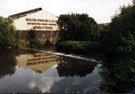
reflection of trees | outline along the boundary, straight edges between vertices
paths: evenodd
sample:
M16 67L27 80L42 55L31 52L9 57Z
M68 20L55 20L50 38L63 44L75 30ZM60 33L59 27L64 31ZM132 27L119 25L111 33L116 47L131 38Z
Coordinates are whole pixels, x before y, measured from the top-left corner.
M93 72L95 65L96 67L96 63L93 63L81 60L74 59L68 58L62 58L59 63L57 69L59 76L67 76L65 77L72 76L78 76L83 77L87 75L88 74L92 73L92 70Z
M100 72L102 78L101 89L107 91L105 92L117 93L115 92L120 93L128 93L135 89L135 61L126 59L122 59L122 60L117 61L110 64L109 62L107 65L107 63L102 66Z
M2 51L4 50L0 50L1 54L0 55L0 78L1 78L7 75L11 75L14 74L15 70L15 64L16 66L15 60L15 56L14 58L15 54L15 51L6 50Z

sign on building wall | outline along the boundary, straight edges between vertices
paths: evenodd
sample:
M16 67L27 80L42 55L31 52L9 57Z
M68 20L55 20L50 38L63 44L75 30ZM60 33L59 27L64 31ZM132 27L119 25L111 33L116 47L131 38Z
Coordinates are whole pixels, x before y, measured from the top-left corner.
M45 31L58 31L58 24L57 26L58 17L55 16L50 13L48 13L48 12L44 10L39 10L41 11L26 14L24 15L18 16L14 19L14 23L17 30L32 30L30 29Z
M43 19L27 18L26 19L27 25L28 25L32 26L34 30L42 30L46 29L49 30L47 29L52 30L57 26L57 20Z

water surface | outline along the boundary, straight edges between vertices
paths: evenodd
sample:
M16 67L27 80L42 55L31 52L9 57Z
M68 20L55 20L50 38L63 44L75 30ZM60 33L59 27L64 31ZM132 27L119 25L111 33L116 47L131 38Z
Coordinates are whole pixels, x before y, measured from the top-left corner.
M18 93L82 93L92 94L111 93L128 93L135 90L135 63L124 60L124 59L119 62L111 62L101 64L94 62L92 62L85 60L75 58L59 56L47 53L42 53L25 50L8 50L2 51L1 49L0 60L0 93L9 93L13 92Z
M0 93L8 93L12 92L21 93L67 93L87 93L91 92L96 93L101 92L99 88L100 86L100 76L98 72L98 69L99 65L94 62L90 62L71 58L54 55L45 53L38 53L26 51L16 52L18 51L1 51L0 60Z

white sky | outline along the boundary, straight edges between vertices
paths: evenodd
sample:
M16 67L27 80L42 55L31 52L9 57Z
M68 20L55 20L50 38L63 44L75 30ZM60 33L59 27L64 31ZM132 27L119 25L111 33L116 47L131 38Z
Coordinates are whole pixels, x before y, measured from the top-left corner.
M111 21L111 17L115 15L115 14L119 12L120 5L121 6L125 5L127 6L128 4L132 4L132 0L0 0L0 16L2 16L6 17L13 14L25 11L27 10L36 8L41 7L51 13L57 16L61 15L59 14L76 13L85 13L89 14L89 16L94 18L98 23L104 23L109 22Z

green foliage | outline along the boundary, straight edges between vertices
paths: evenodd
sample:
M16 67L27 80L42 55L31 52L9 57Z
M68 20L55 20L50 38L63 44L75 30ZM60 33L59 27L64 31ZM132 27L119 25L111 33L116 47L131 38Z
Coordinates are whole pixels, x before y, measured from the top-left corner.
M89 41L85 42L73 41L67 41L59 43L58 43L56 47L57 47L57 50L66 52L67 53L79 52L77 51L81 52L85 52L84 51L89 49L87 48L88 46L91 42L87 42Z
M61 41L70 40L77 41L75 40L80 41L89 41L98 40L100 36L100 28L97 24L94 19L90 17L86 14L68 14L66 15L61 15L59 18L58 23L60 27L60 33Z
M26 48L27 44L27 42L23 40L20 40L19 43L20 46L24 48Z
M104 50L103 47L104 49L103 44L102 46L100 42L83 41L65 41L63 42L57 43L56 47L57 51L61 51L67 53L83 54L88 54L94 52L98 52L96 53L103 51Z
M28 35L27 39L29 43L30 48L35 48L40 46L41 44L39 40L37 39L35 30L31 30L28 32Z
M107 49L106 49L108 52L113 53L116 57L127 56L131 57L131 56L135 58L135 51L134 53L135 49L135 6L127 6L129 7L125 7L121 8L121 12L120 14L115 16L112 20L112 21L107 29L108 33L107 31L108 38L104 41L107 47Z
M14 47L18 45L17 31L16 33L15 30L15 29L13 25L13 21L9 18L6 18L0 17L0 47L3 48Z
M134 6L122 7L121 9L121 13L113 18L111 23L110 24L105 30L103 36L104 34L104 40L103 42L106 47L106 52L108 52L107 55L112 55L110 60L105 59L108 61L101 66L101 68L100 73L102 78L101 87L101 89L105 90L106 92L113 93L128 93L134 90L135 88L135 49L135 6L133 5ZM114 57L112 61L112 56Z
M107 92L105 93L129 93L135 89L135 83L134 85L135 81L135 61L131 59L123 58L121 59L116 59L118 60L114 59L108 60L106 61L108 62L104 63L103 64L99 70L100 70L99 72L101 76L102 79L101 86L100 88L105 91Z

